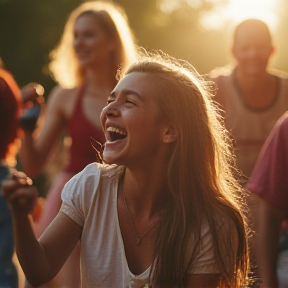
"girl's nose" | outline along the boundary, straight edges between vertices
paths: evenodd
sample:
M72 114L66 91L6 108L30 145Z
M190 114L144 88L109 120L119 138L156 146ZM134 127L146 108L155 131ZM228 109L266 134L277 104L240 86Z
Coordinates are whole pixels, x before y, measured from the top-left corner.
M112 102L110 103L104 107L101 114L102 114L102 118L104 116L112 116L117 117L119 115L119 111L115 103L116 102Z

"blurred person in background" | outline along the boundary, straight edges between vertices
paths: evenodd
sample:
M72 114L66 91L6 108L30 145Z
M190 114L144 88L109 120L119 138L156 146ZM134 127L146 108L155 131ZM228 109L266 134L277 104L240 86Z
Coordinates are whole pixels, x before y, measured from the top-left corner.
M31 131L25 131L20 153L20 159L24 172L31 177L35 177L43 170L49 159L54 147L65 132L71 138L71 144L69 151L69 160L62 170L58 173L46 198L41 218L35 226L36 234L38 238L57 214L61 205L61 192L64 185L71 177L79 172L88 164L96 160L95 152L90 143L90 137L103 144L105 140L100 123L100 114L107 101L107 97L117 83L116 74L120 64L123 69L137 59L137 54L134 36L129 26L126 14L120 6L111 1L92 1L85 2L72 11L65 26L60 43L51 54L52 59L49 68L58 85L53 89L48 97L45 114L45 119L41 131L36 135ZM62 287L80 287L79 260L79 247L78 245L58 275L44 287Z
M247 190L251 191L250 200L251 211L253 223L252 229L255 230L255 243L253 247L253 251L255 256L259 274L263 281L262 288L288 288L288 112L286 112L279 120L274 127L266 141L260 153L251 177L251 179L246 187Z
M235 149L237 164L244 176L241 180L243 187L250 176L260 151L273 126L279 118L288 108L288 81L287 74L282 71L278 71L269 67L269 61L275 50L271 34L268 27L263 21L256 19L247 19L236 26L233 36L233 41L231 50L234 61L234 65L216 69L210 72L209 76L217 84L217 90L215 99L223 110L226 127L233 137L235 142Z
M40 115L40 108L44 103L44 98L42 97L43 87L39 84L31 82L20 89L12 74L5 69L2 61L0 57L0 129L1 133L0 150L0 186L3 179L4 179L14 171L17 164L17 156L20 146L20 142L23 135L23 129L29 128L34 129L36 125L37 120ZM18 265L17 258L13 258L14 250L14 243L12 227L12 219L5 200L0 189L0 288L12 288L17 287L22 284L22 271L20 267L15 265L14 262ZM42 198L38 196L35 207L31 213L31 220L37 222L42 212ZM17 270L21 274L17 276Z
M19 119L21 112L21 105L20 90L12 75L4 68L0 58L0 129L1 133L0 148L0 184L9 175L16 164L16 154L19 148L19 140L20 134ZM14 245L12 219L7 203L2 194L1 187L0 188L0 288L18 288L18 276L16 267L12 260L14 252Z

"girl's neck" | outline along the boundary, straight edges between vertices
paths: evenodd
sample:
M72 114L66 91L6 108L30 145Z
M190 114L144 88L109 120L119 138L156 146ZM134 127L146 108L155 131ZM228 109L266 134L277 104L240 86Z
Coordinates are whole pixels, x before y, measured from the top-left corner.
M125 193L125 197L128 199L130 207L132 213L136 211L139 213L149 213L152 217L155 213L159 213L163 206L163 202L165 201L165 191L166 193L164 177L161 172L159 173L148 173L137 171L138 172L132 171L126 168L125 173L123 179L122 188Z

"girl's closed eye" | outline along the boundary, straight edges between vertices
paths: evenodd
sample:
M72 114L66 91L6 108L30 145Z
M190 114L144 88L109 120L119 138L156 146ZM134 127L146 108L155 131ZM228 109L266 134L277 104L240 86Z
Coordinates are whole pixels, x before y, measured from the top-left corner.
M126 99L125 102L126 103L131 104L137 106L138 106L134 101L130 99Z

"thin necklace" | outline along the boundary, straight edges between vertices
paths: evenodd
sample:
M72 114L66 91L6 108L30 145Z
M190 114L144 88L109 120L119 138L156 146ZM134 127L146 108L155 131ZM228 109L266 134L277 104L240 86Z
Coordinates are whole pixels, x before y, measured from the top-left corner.
M143 235L139 235L136 231L129 209L127 204L127 200L125 196L124 189L122 194L124 199L124 201L125 207L130 221L133 232L137 241L136 245L139 246L141 242L142 239L151 232L154 227L156 226L159 221L160 218L158 218L158 219Z

